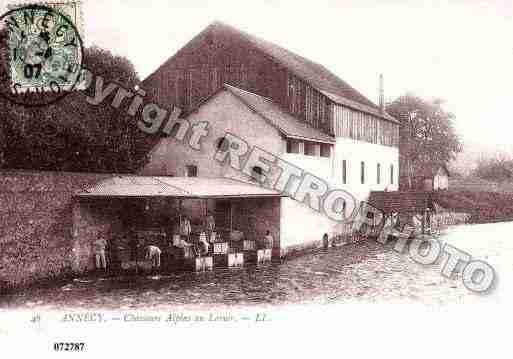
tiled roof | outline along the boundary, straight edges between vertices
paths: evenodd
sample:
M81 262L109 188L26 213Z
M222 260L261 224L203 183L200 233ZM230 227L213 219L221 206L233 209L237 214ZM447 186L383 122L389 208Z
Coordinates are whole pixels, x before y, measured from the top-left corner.
M351 107L392 121L396 121L393 117L387 114L381 112L379 107L344 81L323 66L296 54L288 50L270 42L244 32L233 27L219 22L215 22L209 27L217 31L222 31L241 38L249 43L272 58L297 76L301 78L336 103Z
M383 118L396 123L400 123L399 121L387 113L382 111L378 108L369 106L337 95L331 93L327 91L320 90L320 92L334 102L345 106Z
M241 89L225 84L224 88L241 100L246 105L265 119L287 137L300 139L331 143L335 143L335 138L297 119L290 114L284 111L276 104L269 99Z
M279 192L275 191L255 185L233 179L225 178L181 177L147 176L124 175L110 178L102 181L82 191L76 192L74 196L81 197L163 197L188 198L224 198L275 197L284 196Z

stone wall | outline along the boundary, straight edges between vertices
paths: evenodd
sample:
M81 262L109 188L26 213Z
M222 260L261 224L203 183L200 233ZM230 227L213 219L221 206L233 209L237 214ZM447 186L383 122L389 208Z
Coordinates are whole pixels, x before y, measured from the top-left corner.
M92 249L92 242L101 236L109 242L118 237L120 233L123 233L124 227L121 215L123 212L123 202L116 200L100 199L102 200L82 200L74 202L73 209L72 252L72 259L71 268L74 273L82 273L95 269L94 256Z
M40 280L60 277L70 274L72 270L73 254L73 241L72 236L73 210L72 195L74 191L89 186L102 179L113 176L109 174L97 174L58 172L24 171L0 171L0 293L7 289L28 285Z

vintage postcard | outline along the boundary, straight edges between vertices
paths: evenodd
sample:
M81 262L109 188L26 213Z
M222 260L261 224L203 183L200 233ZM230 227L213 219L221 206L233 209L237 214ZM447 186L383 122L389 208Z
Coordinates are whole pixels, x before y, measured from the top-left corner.
M0 15L0 355L52 357L81 354L87 357L170 355L229 357L295 356L406 357L465 356L508 357L506 330L500 326L510 318L509 304L513 299L513 142L511 138L513 63L513 3L509 1L335 1L138 1L134 0L34 1L1 0Z

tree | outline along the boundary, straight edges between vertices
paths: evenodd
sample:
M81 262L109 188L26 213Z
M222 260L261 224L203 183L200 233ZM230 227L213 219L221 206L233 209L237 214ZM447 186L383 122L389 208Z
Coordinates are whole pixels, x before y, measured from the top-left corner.
M408 188L412 189L414 174L426 164L448 164L462 149L461 143L452 125L454 115L442 109L444 102L438 99L431 101L425 100L411 94L406 94L389 103L386 109L388 113L400 121L400 152L402 177L406 177ZM406 185L403 180L401 185Z
M86 100L86 95L92 96L95 87L94 82L86 92L74 91L54 104L38 107L27 107L13 103L0 96L0 167L9 168L101 172L132 172L140 166L142 160L138 146L146 141L145 136L136 126L136 118L128 116L123 106L117 109L111 106L111 100L107 99L99 105L91 105ZM84 65L93 72L95 76L102 76L105 83L115 82L128 90L132 88L140 82L133 65L124 57L116 56L105 50L95 47L84 50ZM0 49L5 49L6 33L0 33ZM7 67L5 54L0 54L0 66Z
M513 180L513 159L509 155L505 154L500 154L495 157L480 159L474 172L477 177L487 180L498 182L508 182Z

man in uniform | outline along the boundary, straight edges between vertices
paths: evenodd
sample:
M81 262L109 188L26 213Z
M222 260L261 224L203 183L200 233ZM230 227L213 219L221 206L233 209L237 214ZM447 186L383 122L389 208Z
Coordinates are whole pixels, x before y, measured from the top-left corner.
M107 241L103 238L101 234L98 234L98 238L93 242L93 248L95 256L95 259L96 269L101 269L105 270L107 266L106 261L106 257L105 250L107 246Z

